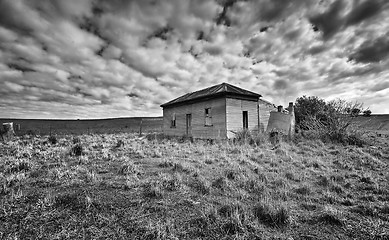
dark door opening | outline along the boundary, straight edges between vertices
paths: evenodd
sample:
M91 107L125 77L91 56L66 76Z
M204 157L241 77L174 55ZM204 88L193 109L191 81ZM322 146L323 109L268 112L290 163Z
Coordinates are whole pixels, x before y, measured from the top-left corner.
M191 136L192 132L191 134L192 129L191 124L191 118L192 120L191 114L186 114L186 135Z
M243 129L248 129L248 111L243 111Z

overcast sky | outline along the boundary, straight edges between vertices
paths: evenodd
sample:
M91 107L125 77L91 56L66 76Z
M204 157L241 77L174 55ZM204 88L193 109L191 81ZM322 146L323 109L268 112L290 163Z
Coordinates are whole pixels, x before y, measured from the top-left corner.
M385 0L245 0L241 1L207 0L0 0L0 117L31 118L99 118L145 116L162 116L162 111L159 105L189 92L225 82L259 93L266 99L278 105L284 105L300 96L318 96L327 100L338 98L362 102L375 113L389 113L389 1Z

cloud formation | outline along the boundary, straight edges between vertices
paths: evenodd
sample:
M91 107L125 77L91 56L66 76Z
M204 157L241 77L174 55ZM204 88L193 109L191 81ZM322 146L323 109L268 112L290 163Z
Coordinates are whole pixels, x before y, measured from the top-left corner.
M389 3L384 0L338 0L322 1L300 0L134 0L130 1L116 0L0 0L0 117L45 118L101 118L135 116L157 116L162 114L159 105L183 94L223 82L227 82L259 93L276 104L285 104L302 95L317 95L328 100L340 97L367 103L373 112L389 113L389 108L385 102L389 102L389 35Z

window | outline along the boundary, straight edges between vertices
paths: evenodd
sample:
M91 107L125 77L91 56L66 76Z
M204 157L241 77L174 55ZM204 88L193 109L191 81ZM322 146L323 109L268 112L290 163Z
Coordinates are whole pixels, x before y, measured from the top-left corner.
M172 115L171 126L171 128L175 128L176 126L176 115L174 112Z
M205 126L212 126L212 121L211 108L205 108Z

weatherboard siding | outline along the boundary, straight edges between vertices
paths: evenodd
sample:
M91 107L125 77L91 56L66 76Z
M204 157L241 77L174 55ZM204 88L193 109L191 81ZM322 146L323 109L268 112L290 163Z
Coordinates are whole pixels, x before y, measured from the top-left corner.
M259 115L260 121L259 119L260 125L259 127L261 131L266 131L268 123L270 117L270 113L271 111L275 111L278 109L272 104L267 102L260 99L259 99L258 103L259 107Z
M207 139L219 139L226 138L226 118L225 113L226 105L225 98L217 98L209 100L190 104L173 107L168 107L163 109L163 117L164 121L163 124L164 134L171 136L181 136L186 135L186 115L191 113L192 117L192 129L191 134L194 138ZM211 108L212 126L205 126L205 108ZM176 127L171 127L171 123L172 117L175 112L176 118Z
M227 134L228 138L234 137L234 133L243 129L243 111L248 111L248 129L254 131L258 130L258 125L259 123L257 101L242 100L238 99L230 98L226 98L226 116L227 116L226 120Z

